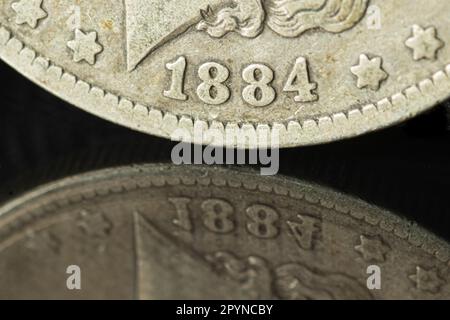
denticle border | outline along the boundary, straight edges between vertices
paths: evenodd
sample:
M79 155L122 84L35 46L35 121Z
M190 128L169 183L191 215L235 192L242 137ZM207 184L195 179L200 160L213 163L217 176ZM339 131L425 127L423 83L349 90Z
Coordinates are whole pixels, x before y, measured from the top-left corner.
M263 179L257 180L254 172L247 170L231 170L237 175L231 175L229 170L217 167L189 167L190 176L183 176L183 168L172 165L151 164L131 167L125 167L102 170L64 179L39 188L19 198L8 203L0 208L0 252L17 240L7 241L13 232L23 229L24 225L47 216L57 214L61 208L96 198L138 189L181 185L186 186L208 186L227 187L236 189L243 188L249 191L257 190L263 193L285 196L327 209L332 210L339 214L347 215L354 219L379 228L420 249L450 267L450 244L414 223L361 200L355 199L320 186L310 184L294 179L288 179L280 177L274 177L270 179L270 186ZM122 177L129 178L119 186L80 191L71 197L58 198L58 194L68 189L72 189L94 182L94 188L101 183ZM33 214L20 211L29 205L33 205L41 196L50 196L48 203L33 208Z
M217 121L205 121L186 115L179 116L137 103L113 94L79 79L74 75L65 71L47 59L39 55L13 35L9 30L0 24L0 57L12 66L43 87L55 93L61 98L93 114L116 123L127 126L136 130L166 138L171 138L173 132L180 128L185 129L193 133L194 125L200 127L206 133L210 130L219 130L223 132L228 129L230 133L238 134L242 132L263 133L273 130L277 130L280 140L278 146L283 147L317 144L350 137L379 129L408 119L428 109L450 96L450 64L423 81L389 97L384 98L376 103L314 119L305 120L301 122L293 120L285 123L260 124L256 125L249 123L225 123ZM235 141L227 147L236 147ZM253 144L246 147L258 147Z

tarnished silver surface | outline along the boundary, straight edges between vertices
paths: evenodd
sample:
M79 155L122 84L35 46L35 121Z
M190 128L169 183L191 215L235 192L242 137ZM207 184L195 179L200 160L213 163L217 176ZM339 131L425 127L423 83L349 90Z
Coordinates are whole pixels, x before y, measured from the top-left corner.
M449 248L446 243L424 230L385 211L356 199L307 183L281 177L263 178L249 171L202 167L177 167L166 165L149 165L100 171L64 180L38 189L0 208L0 298L78 298L165 299L169 298L238 299L250 298L279 299L437 299L450 297ZM72 264L81 268L81 290L68 290L66 286L66 268ZM367 283L369 266L378 266L381 271L381 290L368 290Z
M450 94L449 66L450 62L448 16L450 12L450 2L442 0L417 1L403 0L236 0L232 1L212 0L190 1L166 0L64 1L48 0L1 0L0 5L0 57L37 83L70 102L96 115L141 131L169 138L178 127L192 131L195 125L205 132L215 129L232 133L279 131L281 146L307 145L349 137L378 129L407 119L431 107Z

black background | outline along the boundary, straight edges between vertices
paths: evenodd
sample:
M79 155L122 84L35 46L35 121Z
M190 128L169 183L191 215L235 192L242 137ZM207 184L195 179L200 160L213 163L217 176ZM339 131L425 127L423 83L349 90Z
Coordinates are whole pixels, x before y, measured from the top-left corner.
M450 208L449 204L450 176L450 136L448 110L447 104L442 104L430 112L404 124L361 137L319 146L281 150L281 173L286 175L321 184L358 197L412 219L450 240ZM69 175L106 167L147 162L170 162L170 150L175 143L129 130L95 117L64 102L35 85L4 64L0 62L1 87L0 109L0 202L4 202L38 185Z

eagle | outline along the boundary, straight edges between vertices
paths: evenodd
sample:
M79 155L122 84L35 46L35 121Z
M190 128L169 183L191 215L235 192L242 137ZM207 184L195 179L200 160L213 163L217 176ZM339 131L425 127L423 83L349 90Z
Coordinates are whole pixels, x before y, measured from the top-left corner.
M368 6L369 0L233 0L231 5L223 7L218 10L213 10L210 6L205 10L200 11L203 19L196 25L198 30L207 32L211 37L219 38L230 32L235 32L247 38L253 38L261 34L266 25L276 33L287 38L297 37L306 31L313 29L319 29L333 33L339 33L349 29L359 22L364 15Z

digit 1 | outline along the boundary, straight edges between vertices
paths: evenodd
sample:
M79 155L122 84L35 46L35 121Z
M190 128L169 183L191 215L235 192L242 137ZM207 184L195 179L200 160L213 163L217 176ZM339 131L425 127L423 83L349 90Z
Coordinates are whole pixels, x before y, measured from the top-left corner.
M177 216L177 218L173 220L173 223L177 226L186 231L192 231L193 229L193 225L191 220L190 213L188 208L188 204L192 201L188 198L168 198L169 202L173 204L176 210Z
M170 89L164 91L163 95L168 98L184 101L188 99L188 96L184 92L184 82L187 62L186 64L186 59L183 55L174 62L170 62L166 64L166 68L170 71L172 71L172 77Z

